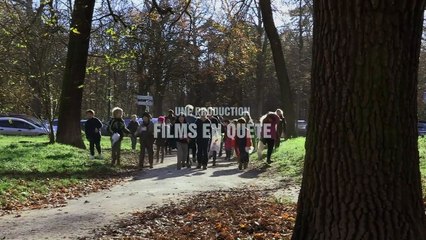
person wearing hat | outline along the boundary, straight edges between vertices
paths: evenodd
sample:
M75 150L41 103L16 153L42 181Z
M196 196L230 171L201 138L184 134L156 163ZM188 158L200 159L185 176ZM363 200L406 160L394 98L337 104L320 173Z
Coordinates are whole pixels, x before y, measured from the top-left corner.
M166 144L166 139L164 130L166 129L165 126L165 117L163 116L159 116L158 119L158 124L160 124L161 125L158 130L155 141L156 149L156 161L157 163L160 162L160 152L161 154L161 163L165 162L164 161L165 150Z
M108 126L108 130L111 134L112 152L112 165L116 165L114 164L120 165L121 143L122 140L124 136L124 133L130 134L130 132L126 127L125 123L122 117L123 117L123 111L120 107L116 107L112 109L112 118L109 123Z
M144 165L145 155L145 153L146 149L148 153L149 163L150 168L153 168L153 155L154 133L154 125L151 120L151 116L148 112L144 112L142 116L143 120L141 124L139 126L136 132L136 137L137 135L140 139L140 147L139 164L139 168L142 169Z

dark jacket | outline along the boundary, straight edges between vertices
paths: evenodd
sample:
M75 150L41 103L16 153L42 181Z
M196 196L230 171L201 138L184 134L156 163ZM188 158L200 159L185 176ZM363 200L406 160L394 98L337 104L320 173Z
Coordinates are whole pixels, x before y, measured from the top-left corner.
M124 132L125 133L131 134L130 133L129 129L126 128L124 120L121 118L112 118L109 123L108 130L111 134L112 136L115 132L116 133L120 134L120 140L122 140L124 136Z
M191 124L196 122L197 118L193 115L189 115L185 116L185 119L186 123Z
M196 138L197 140L202 139L211 139L211 124L210 120L206 118L205 121L202 121L201 118L198 118L195 123L196 124L197 132L197 136ZM204 129L205 131L205 132L203 131Z
M94 117L90 119L88 119L85 123L85 134L87 139L90 140L100 139L101 135L102 122L98 119L99 118Z
M279 137L279 138L286 134L286 125L287 125L285 117L283 116L284 117L280 117L280 120L277 126L277 133Z
M141 145L152 145L154 142L154 125L151 120L148 123L142 122L139 126L136 132L136 136L139 136Z
M155 144L158 146L166 146L167 134L167 126L164 124L157 126L157 133L155 137Z
M136 132L139 125L140 124L136 121L130 121L127 127L132 135L133 134Z

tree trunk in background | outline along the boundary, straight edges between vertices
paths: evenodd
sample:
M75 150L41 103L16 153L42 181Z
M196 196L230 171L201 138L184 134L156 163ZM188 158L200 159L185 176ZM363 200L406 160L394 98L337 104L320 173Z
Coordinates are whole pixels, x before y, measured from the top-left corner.
M95 0L76 0L71 22L71 29L69 38L67 58L60 100L58 125L57 142L82 148L85 148L82 138L80 124L83 88L86 69L92 18L95 4Z
M267 42L265 38L262 42L262 38L264 34L260 34L260 36L258 36L257 43L256 43L258 48L262 50L257 53L256 60L256 101L257 99L256 113L254 117L258 119L263 115L264 96L265 86L265 77L266 67L265 58L267 47Z
M137 66L138 86L138 95L147 95L149 87L148 86L146 77L145 72L145 63L144 56L142 56L142 58L137 61ZM146 109L146 106L142 105L138 105L137 108L137 114L140 118Z
M292 240L314 239L319 240L372 239L395 240L426 240L426 221L423 203L419 166L417 126L417 75L425 0L395 1L390 4L386 1L316 0L314 4L314 19L313 60L309 122L306 146L306 153L302 186L299 198L297 219Z
M163 103L164 97L160 94L155 94L154 97L154 105L152 110L151 108L151 114L152 112L153 116L157 116L165 114L168 109L163 109Z
M263 115L264 94L265 84L265 73L266 69L265 57L267 49L267 40L265 35L265 31L263 25L260 7L258 5L257 10L258 16L256 29L257 31L256 43L256 47L258 50L256 57L256 75L255 84L256 88L255 92L256 96L255 114L252 114L252 117L258 119Z
M288 137L292 137L296 136L295 125L295 116L294 109L291 92L291 88L287 70L280 37L274 23L272 9L270 0L259 0L260 10L261 8L262 17L266 33L270 43L275 67L276 72L280 88L281 97L281 101L284 108L283 110L286 117L287 123L287 130L286 134Z

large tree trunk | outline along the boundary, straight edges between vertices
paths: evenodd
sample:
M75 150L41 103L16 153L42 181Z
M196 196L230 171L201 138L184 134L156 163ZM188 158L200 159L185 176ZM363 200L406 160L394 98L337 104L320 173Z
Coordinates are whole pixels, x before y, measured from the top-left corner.
M95 0L76 0L72 16L71 27L69 38L67 58L60 102L58 126L57 138L57 142L83 148L85 147L82 139L80 126L82 99L84 80L85 76L88 52L92 18L95 2Z
M271 4L271 0L259 0L259 4L261 9L262 17L266 33L270 43L276 72L280 88L281 99L282 104L284 108L283 110L288 124L287 125L286 135L289 137L293 137L296 136L295 125L295 116L290 83L287 70L280 37L276 28L274 22Z
M301 192L299 198L297 219L292 240L313 239L317 240L372 239L395 240L426 240L426 219L423 205L419 166L416 107L418 62L425 0L404 0L389 2L384 1L316 0L314 4L314 31L311 97L304 172Z

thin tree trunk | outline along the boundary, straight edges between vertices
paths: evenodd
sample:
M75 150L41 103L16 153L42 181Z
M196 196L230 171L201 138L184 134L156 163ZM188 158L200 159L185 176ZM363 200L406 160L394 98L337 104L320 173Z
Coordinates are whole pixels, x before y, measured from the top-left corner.
M81 117L82 97L88 52L92 18L95 4L95 0L76 0L71 22L71 29L69 37L68 49L66 65L60 101L59 116L57 138L57 142L83 148L85 148L81 133L80 122Z
M144 56L142 56L140 60L137 62L137 66L138 86L138 95L147 95L149 87L148 84L145 72L145 63ZM138 116L142 116L142 115L146 110L146 106L142 105L138 105L137 108L137 112Z
M304 171L301 192L299 198L297 219L292 240L314 239L321 240L369 239L398 240L426 240L426 221L422 197L419 164L417 125L417 75L425 0L395 1L391 4L385 1L317 0L314 3L314 23L313 60L310 107Z
M275 68L280 88L281 98L284 112L286 117L287 123L287 131L286 133L288 137L292 137L296 136L295 125L295 116L293 103L292 99L291 88L284 56L280 37L274 23L272 9L270 0L259 0L259 4L261 9L262 17L266 33L268 37L271 47Z
M258 15L258 20L256 28L257 32L256 45L257 49L259 50L256 57L256 77L255 82L256 88L255 92L256 96L256 109L255 113L256 113L253 117L259 118L263 113L264 94L265 84L265 73L266 69L265 58L267 47L267 40L266 38L261 15L260 7L258 5L257 9Z
M152 110L151 110L155 117L156 116L163 115L163 103L164 97L163 97L160 92L159 94L154 95L154 105Z

